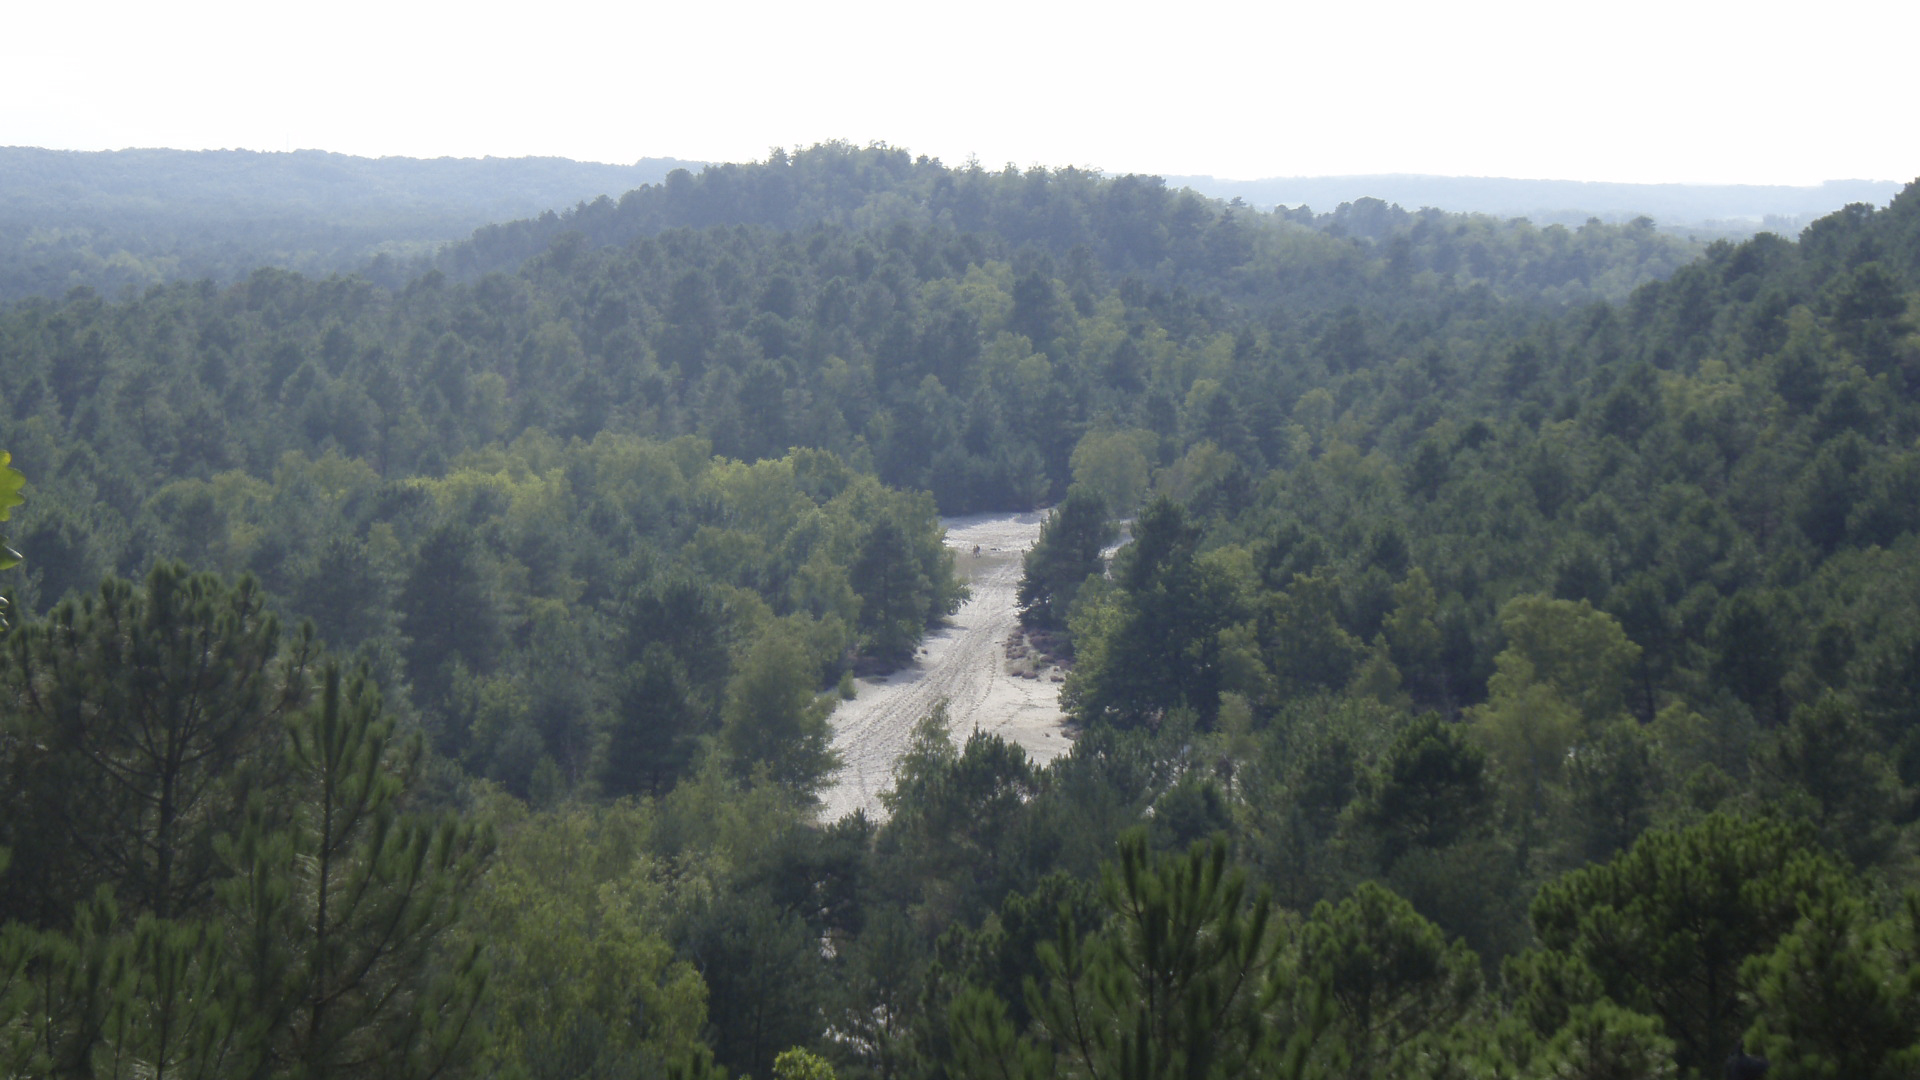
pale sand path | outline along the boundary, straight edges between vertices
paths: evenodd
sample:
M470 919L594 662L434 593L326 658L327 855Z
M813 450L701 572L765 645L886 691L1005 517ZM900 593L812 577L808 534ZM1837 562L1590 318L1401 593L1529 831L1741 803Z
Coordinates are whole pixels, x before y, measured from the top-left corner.
M885 817L877 795L891 786L893 765L909 746L915 724L942 698L947 698L951 737L959 744L975 730L996 735L1023 748L1041 766L1070 749L1058 700L1059 685L1046 679L1026 680L1006 673L1005 643L1017 630L1016 590L1022 574L1022 555L1037 540L1045 512L1023 514L986 514L943 519L948 547L956 550L956 567L973 594L947 624L930 632L914 662L880 681L860 680L856 699L841 703L832 715L835 749L843 763L822 792L821 821L833 821L863 807L870 817Z

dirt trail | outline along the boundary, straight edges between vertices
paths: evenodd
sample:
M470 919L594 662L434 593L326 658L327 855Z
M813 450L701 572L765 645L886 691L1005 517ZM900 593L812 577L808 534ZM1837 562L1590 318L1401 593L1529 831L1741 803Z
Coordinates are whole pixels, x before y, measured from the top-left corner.
M1016 590L1022 573L1022 555L1038 537L1045 513L976 515L944 519L947 545L956 551L956 569L968 582L972 596L944 626L928 634L925 649L911 664L880 681L861 680L855 700L841 703L833 714L834 748L844 762L822 793L821 820L831 822L861 807L871 816L885 816L877 795L891 786L893 765L909 746L914 725L942 698L947 699L951 734L958 743L977 729L1019 745L1040 765L1066 752L1071 744L1063 729L1057 683L1007 674L1004 645L1017 628Z

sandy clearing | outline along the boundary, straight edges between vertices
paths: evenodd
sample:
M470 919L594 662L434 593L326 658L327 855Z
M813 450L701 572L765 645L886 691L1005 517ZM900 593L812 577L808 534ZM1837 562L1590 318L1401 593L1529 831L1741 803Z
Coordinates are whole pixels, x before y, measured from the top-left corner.
M1017 628L1016 590L1022 573L1022 555L1037 540L1045 512L1022 514L984 514L943 519L948 547L956 550L956 569L970 586L972 596L944 626L929 633L923 650L911 664L880 681L861 680L855 700L841 703L832 716L835 749L843 763L822 792L821 821L832 821L863 807L869 816L885 817L877 795L891 786L893 765L910 744L913 727L942 698L947 699L951 733L957 744L976 730L997 735L1023 748L1036 763L1044 765L1070 748L1058 700L1059 685L1044 679L1023 679L1006 673L1004 645Z

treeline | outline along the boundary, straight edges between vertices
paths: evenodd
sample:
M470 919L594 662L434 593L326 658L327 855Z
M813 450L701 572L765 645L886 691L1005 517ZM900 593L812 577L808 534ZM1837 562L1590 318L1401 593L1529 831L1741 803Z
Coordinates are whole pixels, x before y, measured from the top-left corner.
M663 438L698 433L725 456L754 460L800 445L825 448L893 485L930 489L945 511L1045 504L1065 491L1073 446L1095 426L1142 426L1183 447L1208 439L1260 470L1292 453L1280 434L1292 399L1336 372L1372 371L1416 343L1468 349L1524 323L1563 292L1614 289L1668 270L1683 250L1643 229L1594 227L1575 233L1362 207L1334 215L1327 231L1218 206L1138 178L957 172L922 163L904 168L1015 207L1031 195L1031 217L1077 221L1097 202L1104 216L1047 239L896 220L876 227L680 228L610 247L568 230L517 271L459 284L431 271L394 292L357 279L312 280L263 269L235 288L169 285L122 306L88 294L16 307L3 321L5 410L15 425L41 421L59 445L87 444L110 477L67 477L65 462L19 448L38 484L69 490L105 485L104 502L129 515L131 492L236 467L262 477L290 450L316 458L333 448L392 477L442 471L457 454L537 428L565 439L611 431ZM843 171L885 176L905 155L827 147L751 170L769 185L792 172L834 191ZM708 192L718 201L739 169L711 169L626 200L642 207ZM873 196L872 204L912 207L910 187ZM1112 238L1096 253L1075 240L1095 225Z
M1423 272L1462 286L1482 282L1506 294L1543 294L1558 300L1621 295L1635 284L1664 276L1697 253L1692 244L1656 233L1645 220L1626 226L1534 227L1528 221L1423 209L1414 214L1375 198L1359 198L1318 216L1306 207L1259 213L1236 201L1213 200L1150 176L1109 177L1073 167L987 170L972 161L960 169L895 148L828 145L772 153L764 163L708 165L696 175L683 169L616 199L602 198L560 215L490 227L439 255L435 265L462 277L515 268L571 231L590 247L620 246L676 228L756 226L791 232L834 226L881 235L937 227L1095 265L1107 276L1201 288L1262 309L1358 299L1370 291L1404 292L1408 277ZM1297 243L1308 233L1386 246L1385 290L1368 290L1365 275L1346 274L1327 282L1328 259L1293 251L1283 239L1277 259L1267 232L1275 231Z
M1609 221L1625 221L1644 214L1652 217L1664 228L1711 234L1724 231L1741 240L1761 230L1780 232L1783 225L1797 229L1850 203L1883 203L1899 193L1902 184L1882 181L1832 180L1809 186L1761 185L1646 184L1398 174L1365 176L1273 178L1257 180L1225 180L1209 176L1169 177L1168 181L1223 199L1239 197L1254 205L1328 206L1368 196L1408 205L1576 225L1596 216Z
M1917 526L1920 362L1910 311L1919 202L1912 191L1879 215L1863 207L1821 222L1796 246L1765 235L1739 247L1721 246L1667 282L1543 326L1464 371L1441 356L1402 360L1378 391L1351 375L1303 394L1294 407L1303 460L1142 515L1134 535L1152 537L1077 609L1079 645L1097 653L1068 688L1086 719L1139 720L1184 704L1210 720L1222 690L1243 696L1259 711L1372 679L1376 697L1451 716L1499 707L1502 692L1536 724L1542 703L1518 704L1542 682L1562 680L1562 699L1592 719L1632 715L1644 726L1678 708L1726 725L1776 730L1829 695L1859 704L1881 734L1878 750L1920 780L1920 748L1898 701L1916 676L1909 657L1920 640L1904 589ZM1083 451L1083 480L1112 499L1125 453ZM1146 678L1125 643L1135 623L1153 627L1164 674ZM1148 602L1208 617L1165 649L1170 616L1148 612ZM1587 640L1578 674L1555 674L1554 640ZM1151 447L1138 433L1116 432L1097 445ZM1127 679L1157 688L1158 701L1125 688Z
M73 1075L980 1076L1595 1077L1712 1075L1743 1042L1786 1076L1906 1076L1916 1064L1915 820L1920 817L1920 626L1914 619L1920 193L1824 219L1799 239L1712 246L1696 263L1644 225L1555 230L1362 203L1299 219L1206 202L1142 178L948 168L889 149L830 146L687 175L552 219L488 231L401 287L260 270L236 286L172 285L114 304L84 293L0 311L0 415L29 497L12 519L14 623L0 665L0 847L0 1045L8 1071ZM1008 744L925 720L880 820L815 821L833 701L863 672L901 661L960 596L934 513L1059 503L1021 587L1031 622L1072 639L1073 751L1042 770ZM1102 555L1125 516L1132 538L1109 566Z
M0 146L0 301L32 296L58 297L81 285L108 296L175 281L209 279L228 285L264 264L320 276L358 271L389 274L488 223L563 208L660 179L686 162L648 158L627 167L553 159L372 159L308 150L278 153L141 149L90 153Z
M101 574L111 572L116 541L155 559L182 558L231 576L248 575L311 623L321 640L370 664L402 715L418 717L441 754L521 795L550 799L582 785L615 794L663 792L687 770L698 740L721 731L728 694L753 678L789 680L804 691L831 685L857 665L892 664L910 654L926 624L947 614L961 595L928 498L889 491L824 452L803 450L751 465L712 458L696 438L665 444L608 434L581 444L533 435L468 458L442 476L384 480L366 463L329 453L316 460L289 453L265 480L234 470L165 484L117 537L98 510L64 493L35 493L16 541L50 566L28 576L15 601L34 611L65 591L84 597ZM805 698L753 722L793 724L818 743L826 729ZM729 737L771 760L787 735L769 731ZM817 783L825 761L815 760L794 777Z

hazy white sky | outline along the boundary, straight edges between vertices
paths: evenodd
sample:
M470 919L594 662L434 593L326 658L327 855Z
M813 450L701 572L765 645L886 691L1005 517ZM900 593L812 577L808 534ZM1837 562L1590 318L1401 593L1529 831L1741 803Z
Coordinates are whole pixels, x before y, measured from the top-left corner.
M620 163L648 156L749 161L777 145L880 140L945 159L1238 177L1398 172L1624 181L1810 183L1829 178L1910 180L1920 175L1912 80L1920 1L1886 0L1830 4L1672 0L1296 3L1235 1L1183 8L1053 0L984 0L942 5L865 0L507 4L484 0L346 0L300 5L247 0L0 0L0 144L96 150L126 147L324 149L361 155L558 156Z

